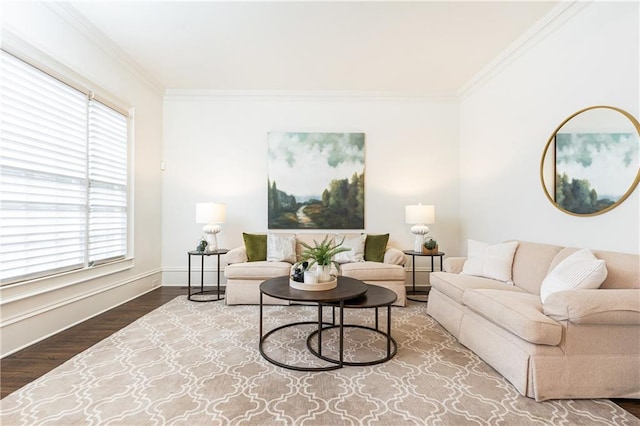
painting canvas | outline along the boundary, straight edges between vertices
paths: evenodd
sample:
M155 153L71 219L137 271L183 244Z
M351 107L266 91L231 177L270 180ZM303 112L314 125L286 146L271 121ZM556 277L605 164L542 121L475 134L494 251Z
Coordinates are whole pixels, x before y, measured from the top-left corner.
M555 140L555 202L567 211L582 214L596 213L607 208L619 200L629 190L629 183L634 181L640 167L638 134L633 133L557 133ZM616 173L605 172L616 169Z
M274 132L268 134L268 229L364 229L364 172L365 144L364 133L308 133Z

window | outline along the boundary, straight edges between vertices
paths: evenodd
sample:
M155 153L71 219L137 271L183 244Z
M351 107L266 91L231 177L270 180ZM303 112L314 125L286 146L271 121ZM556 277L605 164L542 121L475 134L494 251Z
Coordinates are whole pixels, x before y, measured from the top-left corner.
M128 236L127 210L128 190L127 185L128 117L95 99L91 93L85 93L39 70L4 51L0 51L2 64L0 127L0 283L4 284L90 266L126 257Z

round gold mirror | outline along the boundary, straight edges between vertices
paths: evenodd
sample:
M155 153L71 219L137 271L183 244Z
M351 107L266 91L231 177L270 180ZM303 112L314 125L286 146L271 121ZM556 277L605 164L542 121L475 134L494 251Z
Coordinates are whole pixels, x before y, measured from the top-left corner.
M545 147L542 157L540 172L541 181L547 198L558 208L566 213L578 216L591 216L604 213L621 204L634 190L640 180L640 123L630 114L618 108L607 106L592 106L579 111L564 120L552 134Z

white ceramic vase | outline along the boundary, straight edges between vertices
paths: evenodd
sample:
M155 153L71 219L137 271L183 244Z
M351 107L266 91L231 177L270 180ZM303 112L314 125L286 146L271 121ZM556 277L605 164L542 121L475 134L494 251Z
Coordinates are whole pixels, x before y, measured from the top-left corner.
M317 265L318 281L319 282L327 282L331 280L331 276L330 273L331 269L331 265Z

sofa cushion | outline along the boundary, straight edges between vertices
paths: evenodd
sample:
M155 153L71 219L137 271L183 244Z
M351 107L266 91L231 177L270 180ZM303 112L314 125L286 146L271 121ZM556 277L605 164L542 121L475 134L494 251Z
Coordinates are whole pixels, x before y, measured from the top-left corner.
M335 237L335 242L338 243L342 242L341 247L348 248L348 251L337 253L334 257L334 261L335 261L341 264L351 262L362 262L364 259L364 253L366 234L362 233L363 234L340 234Z
M551 269L550 265L555 256L562 250L562 247L548 244L520 241L515 254L512 269L514 285L523 289L533 294L539 295L541 283Z
M272 262L276 261L287 262L292 264L296 262L296 239L295 234L279 234L269 233L267 236L267 251L266 260Z
M243 238L246 250L248 262L262 261L266 261L267 251L267 234L253 234L243 233Z
M525 291L515 286L507 285L506 283L492 279L444 272L434 272L430 274L430 283L432 287L445 294L456 302L462 304L464 291L468 289L503 289L507 291L520 292Z
M562 339L562 325L544 314L542 304L538 296L525 292L519 292L485 289L469 289L463 293L463 302L468 308L506 330L533 344L558 345Z
M363 262L348 263L341 265L341 275L346 276L364 281L404 281L406 277L405 269L401 266L379 262L365 261Z
M365 242L365 248L364 259L367 261L379 262L383 262L386 249L389 237L389 234L381 234L379 235L367 235Z
M597 259L589 249L583 249L574 253L559 263L547 276L543 281L540 290L540 296L543 303L550 294L561 291L577 289L595 289L599 287L605 279L607 275L607 269L604 260Z
M470 275L496 279L502 281L512 283L512 266L514 255L519 243L514 241L491 245L481 242L469 239L468 242L468 257L463 267L462 273L466 275Z
M245 279L266 280L274 277L290 275L292 265L287 262L254 261L254 262L239 263L227 265L225 268L225 277L228 279Z

